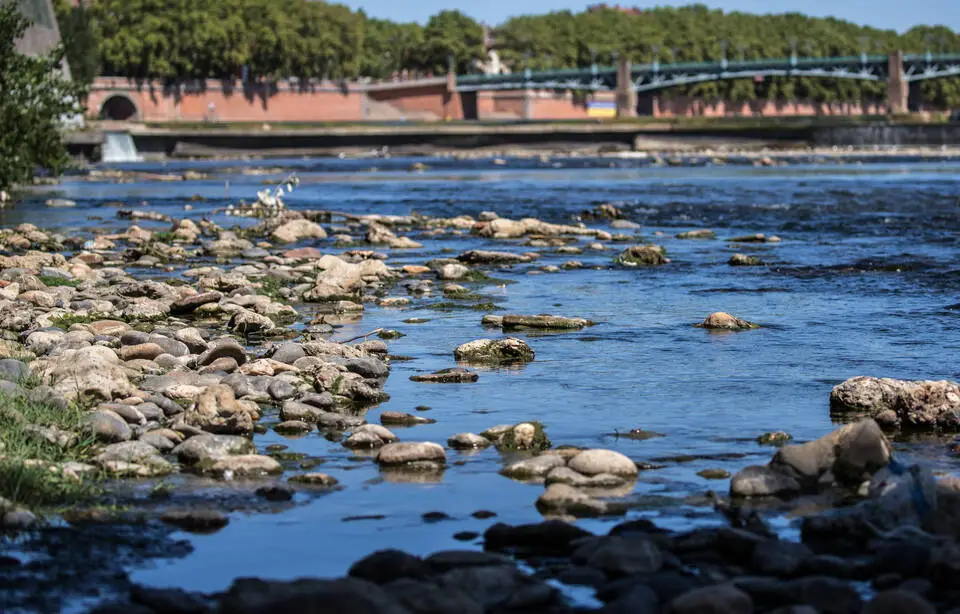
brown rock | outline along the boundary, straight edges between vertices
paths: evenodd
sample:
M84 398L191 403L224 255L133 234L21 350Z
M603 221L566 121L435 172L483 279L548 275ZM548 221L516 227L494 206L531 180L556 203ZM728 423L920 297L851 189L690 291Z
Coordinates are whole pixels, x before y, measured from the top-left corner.
M716 312L711 314L702 322L695 326L701 328L717 330L745 330L759 328L757 325L741 319L724 312Z
M191 313L195 311L200 307L207 304L219 302L223 296L218 292L207 292L182 298L174 302L171 306L171 313L179 315Z
M405 465L424 462L442 465L446 463L446 453L440 445L430 442L403 442L384 445L380 450L376 460L380 465L389 466Z
M107 336L118 337L127 331L131 329L130 325L124 322L113 320L98 320L87 325L89 332L97 336Z
M120 349L120 356L124 361L135 360L152 360L164 352L162 347L155 343L145 343L137 345L125 346Z

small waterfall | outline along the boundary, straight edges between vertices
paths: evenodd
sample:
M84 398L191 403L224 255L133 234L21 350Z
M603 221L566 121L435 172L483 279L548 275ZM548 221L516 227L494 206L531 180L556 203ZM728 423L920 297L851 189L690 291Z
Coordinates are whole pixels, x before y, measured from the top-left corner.
M137 162L142 161L142 157L137 150L133 139L131 135L127 133L117 132L106 132L102 147L102 161L106 163L120 163Z

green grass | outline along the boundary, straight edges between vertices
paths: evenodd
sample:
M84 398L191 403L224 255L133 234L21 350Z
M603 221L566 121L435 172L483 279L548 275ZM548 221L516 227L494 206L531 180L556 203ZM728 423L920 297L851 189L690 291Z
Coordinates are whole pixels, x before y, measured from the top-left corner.
M108 319L118 319L102 314L89 314L85 315L69 314L51 318L51 323L56 327L67 330L74 324L88 324L96 321Z
M47 403L32 401L22 396L0 395L0 439L3 449L0 459L0 496L16 504L34 509L53 508L83 501L95 496L96 490L91 481L81 481L51 469L49 465L73 461L86 462L94 455L94 441L92 435L83 434L81 422L85 413L83 409L74 404L64 408ZM52 427L78 434L73 442L64 448L30 431L30 425ZM30 465L25 461L39 461L42 465Z
M277 278L273 277L264 277L260 282L257 293L261 295L266 296L276 301L280 301L284 300L284 296L282 295L281 291L284 286L284 282Z
M160 243L168 245L173 242L174 236L174 232L164 231L157 231L153 233L152 238L151 237L152 242Z
M56 317L50 319L52 325L63 330L69 330L72 325L77 324L88 324L102 320L111 320L124 322L131 325L135 329L144 332L152 332L158 322L164 321L167 317L166 315L160 315L152 317L143 317L139 318L127 317L121 314L112 316L107 314L98 313L86 314L88 315L70 314L66 314Z
M461 281L478 282L484 282L490 280L490 278L487 274L482 271L478 270L470 270L462 277Z
M58 328L62 328L64 330L70 330L70 327L76 324L89 324L98 320L103 320L107 319L106 316L102 316L98 314L91 314L83 316L71 313L66 313L61 316L50 318L50 323Z
M46 287L78 287L82 281L73 279L73 280L64 279L59 277L39 275L38 278Z

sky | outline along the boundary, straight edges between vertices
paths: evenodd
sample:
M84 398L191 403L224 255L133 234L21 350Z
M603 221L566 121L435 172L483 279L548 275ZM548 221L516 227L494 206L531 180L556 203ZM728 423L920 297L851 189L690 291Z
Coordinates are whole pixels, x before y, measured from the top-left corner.
M902 32L918 24L945 25L956 31L960 31L960 0L698 0L703 4L728 11L760 13L802 12L812 16L824 17L831 16L884 29L892 29ZM335 0L355 8L363 8L368 15L398 21L425 21L430 15L445 9L458 9L478 20L495 25L514 15L548 12L554 10L582 10L588 5L600 1L542 0L484 0L466 3L453 0ZM686 5L694 2L665 0L657 2L645 2L641 0L620 0L620 4L627 6L651 7L658 5ZM616 0L608 0L606 4L616 4Z

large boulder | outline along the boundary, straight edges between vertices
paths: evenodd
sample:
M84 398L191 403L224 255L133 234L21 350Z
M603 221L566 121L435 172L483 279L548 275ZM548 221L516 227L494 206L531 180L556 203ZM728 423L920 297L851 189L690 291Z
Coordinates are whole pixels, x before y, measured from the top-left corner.
M803 444L785 446L778 450L767 467L749 467L736 474L731 481L731 494L739 496L760 496L793 494L801 490L812 491L825 486L857 487L870 480L875 473L889 464L891 460L891 447L876 422L868 420L846 425L817 440Z
M830 401L831 412L850 413L877 420L882 426L956 430L960 428L960 384L950 381L905 381L886 378L854 377L836 386L831 392Z
M106 400L130 396L137 390L130 382L118 356L112 349L102 346L92 346L74 350L67 350L58 355L47 360L38 372L58 394L72 400L81 397Z

